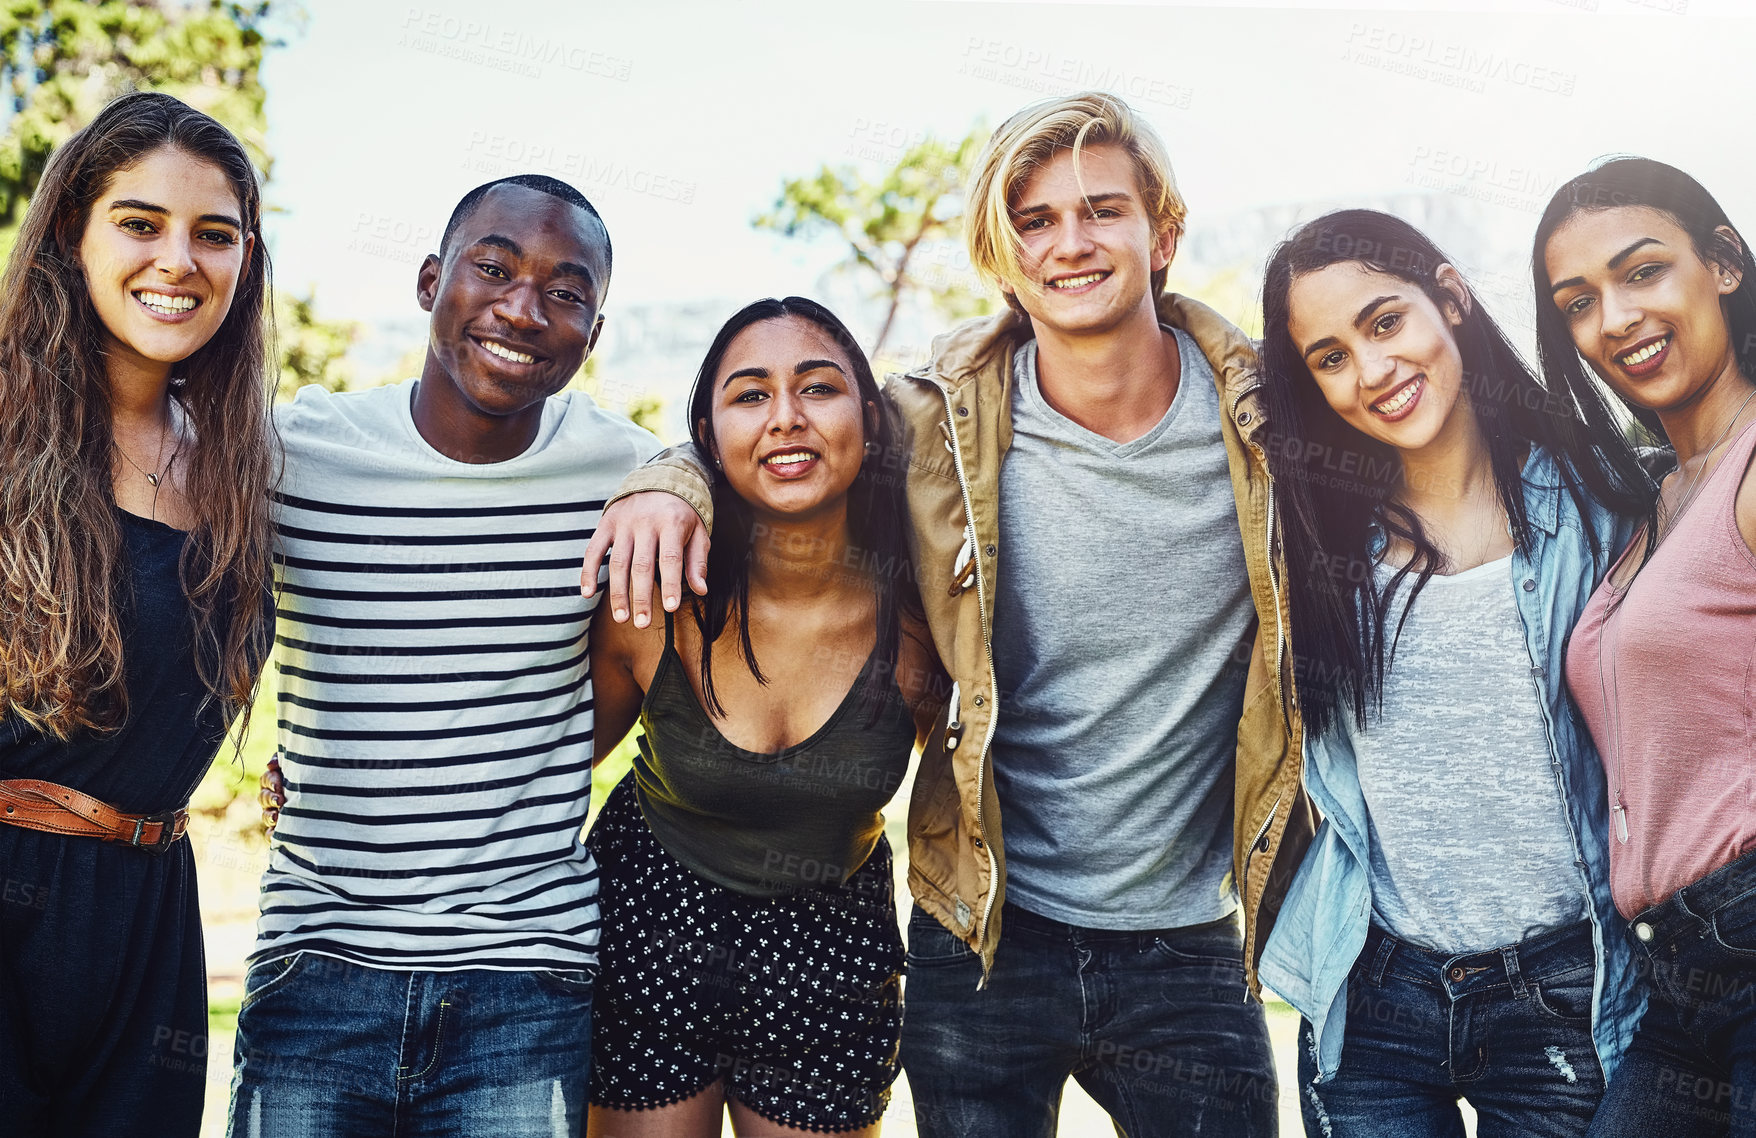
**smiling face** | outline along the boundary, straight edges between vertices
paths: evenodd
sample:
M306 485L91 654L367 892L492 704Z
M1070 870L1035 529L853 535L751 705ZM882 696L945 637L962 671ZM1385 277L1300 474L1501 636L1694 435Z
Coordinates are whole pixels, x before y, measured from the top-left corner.
M254 241L244 232L240 199L220 167L168 145L149 152L131 166L117 171L94 201L78 249L91 301L103 326L111 369L122 366L161 376L207 343L223 324Z
M1577 212L1551 235L1542 252L1555 306L1560 311L1579 354L1606 383L1637 406L1661 412L1682 408L1698 398L1716 377L1735 370L1734 344L1719 299L1741 287L1736 268L1723 269L1702 260L1687 232L1667 213L1643 205Z
M1421 451L1455 427L1464 369L1455 333L1468 295L1452 267L1441 264L1435 276L1448 298L1442 309L1416 284L1347 260L1294 278L1289 291L1289 334L1330 407L1353 428L1400 451Z
M866 412L847 353L826 330L804 318L789 316L754 323L732 338L717 369L712 407L712 449L731 488L757 512L797 518L843 504L864 460Z
M420 269L417 292L421 307L432 314L428 356L422 377L423 388L477 416L497 418L539 412L543 399L566 386L594 345L600 326L599 309L609 274L603 227L595 217L571 203L520 185L498 185L489 190L472 213L460 223L442 256L429 256Z
M1177 242L1174 229L1155 235L1141 193L1134 160L1119 146L1100 144L1082 149L1079 176L1075 174L1072 150L1062 149L1018 187L1011 205L1013 222L1023 243L1022 269L1031 288L1002 280L1001 289L1016 297L1037 327L1071 335L1106 334L1143 310L1152 311L1151 275L1169 264Z

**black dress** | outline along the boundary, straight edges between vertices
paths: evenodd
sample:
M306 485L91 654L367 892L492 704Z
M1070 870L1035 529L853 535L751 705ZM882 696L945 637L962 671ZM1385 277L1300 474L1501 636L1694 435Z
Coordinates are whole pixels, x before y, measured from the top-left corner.
M159 855L88 837L63 836L0 823L0 1131L8 1135L197 1135L206 1087L207 1056L205 967L194 861L188 839ZM115 734L85 732L63 742L12 721L0 721L0 779L40 778L72 787L128 813L157 813L185 805L225 737L227 719L198 676L187 600L181 590L177 566L187 535L162 524L120 511L130 589L122 601L128 720Z

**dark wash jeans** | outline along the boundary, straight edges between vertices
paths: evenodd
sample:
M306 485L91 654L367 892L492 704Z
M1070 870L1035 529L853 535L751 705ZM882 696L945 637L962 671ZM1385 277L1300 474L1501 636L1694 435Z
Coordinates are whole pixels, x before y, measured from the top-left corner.
M1457 1101L1466 1098L1478 1114L1477 1138L1584 1135L1604 1090L1604 1078L1594 1045L1590 1019L1595 973L1591 926L1584 922L1509 946L1470 954L1441 954L1403 942L1374 925L1349 981L1346 1029L1339 1071L1328 1083L1316 1083L1310 1024L1302 1024L1300 1062L1301 1101L1307 1138L1463 1138L1465 1132Z
M1740 857L1636 916L1628 928L1649 1002L1590 1132L1592 1138L1709 1138L1726 1135L1756 1138L1756 854Z
M368 1136L486 1138L581 1134L588 1089L593 974L585 971L546 972L475 969L443 972L376 969L305 951L259 962L248 970L237 1029L229 1138L364 1138Z
M917 906L909 920L902 1056L922 1138L1052 1138L1065 1080L1073 1076L1128 1138L1207 1135L1241 1138L1273 1138L1277 1133L1275 1080L1263 1008L1246 999L1240 936L1235 919L1168 931L1124 932L1084 929L1044 918L1006 904L1002 940L987 986L979 991L980 963L976 955Z

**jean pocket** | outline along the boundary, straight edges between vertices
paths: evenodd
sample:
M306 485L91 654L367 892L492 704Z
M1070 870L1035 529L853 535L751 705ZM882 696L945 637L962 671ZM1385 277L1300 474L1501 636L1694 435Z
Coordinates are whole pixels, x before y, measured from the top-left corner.
M909 921L905 959L907 967L946 967L977 960L976 954L963 940L946 929L933 917L918 907L912 911Z
M1241 976L1243 972L1243 944L1236 922L1229 917L1218 921L1182 929L1166 930L1153 934L1150 948L1160 957L1170 962L1201 965L1236 971Z
M1530 986L1533 1000L1536 1006L1554 1018L1573 1025L1589 1025L1591 1021L1595 972L1588 969L1580 980L1569 977L1557 977L1532 982Z
M1745 956L1756 957L1756 897L1746 897L1720 908L1711 915L1710 922L1714 941L1729 952Z
M593 994L596 980L596 971L589 969L538 970L533 974L538 984L547 991L558 995L589 998Z
M244 993L240 1003L240 1011L287 985L298 971L306 955L302 950L283 956L266 959L253 964L247 969L244 985Z

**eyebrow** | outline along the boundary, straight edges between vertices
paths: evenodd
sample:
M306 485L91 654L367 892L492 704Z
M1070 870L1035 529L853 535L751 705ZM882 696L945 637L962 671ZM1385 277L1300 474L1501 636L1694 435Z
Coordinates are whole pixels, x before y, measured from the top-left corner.
M488 234L473 242L474 245L484 245L504 249L516 257L523 258L524 249L513 239L497 234ZM560 261L555 266L557 274L576 276L595 289L596 285L595 277L588 268L578 263L569 261Z
M824 368L834 369L845 376L845 370L835 361L827 359L806 359L798 363L793 370L793 376L799 376ZM723 391L733 380L744 377L767 379L771 377L771 371L762 367L747 367L735 371L728 375L722 386Z
M122 199L111 202L109 209L113 210L129 210L167 215L171 212L168 208L136 199ZM224 224L236 229L242 229L242 224L237 218L223 214L203 214L197 220L204 222Z
M1362 307L1352 322L1355 327L1361 326L1383 305L1389 302L1401 299L1400 294L1389 294L1374 298ZM1313 352L1340 343L1335 336L1321 338L1302 350L1302 357L1309 357Z
M1089 195L1082 198L1088 206L1118 202L1126 203L1131 201L1131 194L1119 191L1113 191ZM1054 212L1053 207L1045 203L1011 210L1014 216L1025 217Z
M1634 253L1648 243L1663 246L1663 242L1653 237L1643 237L1633 242L1609 259L1606 264L1609 269L1616 270ZM1566 288L1586 284L1585 279L1580 275L1551 284L1551 296Z

